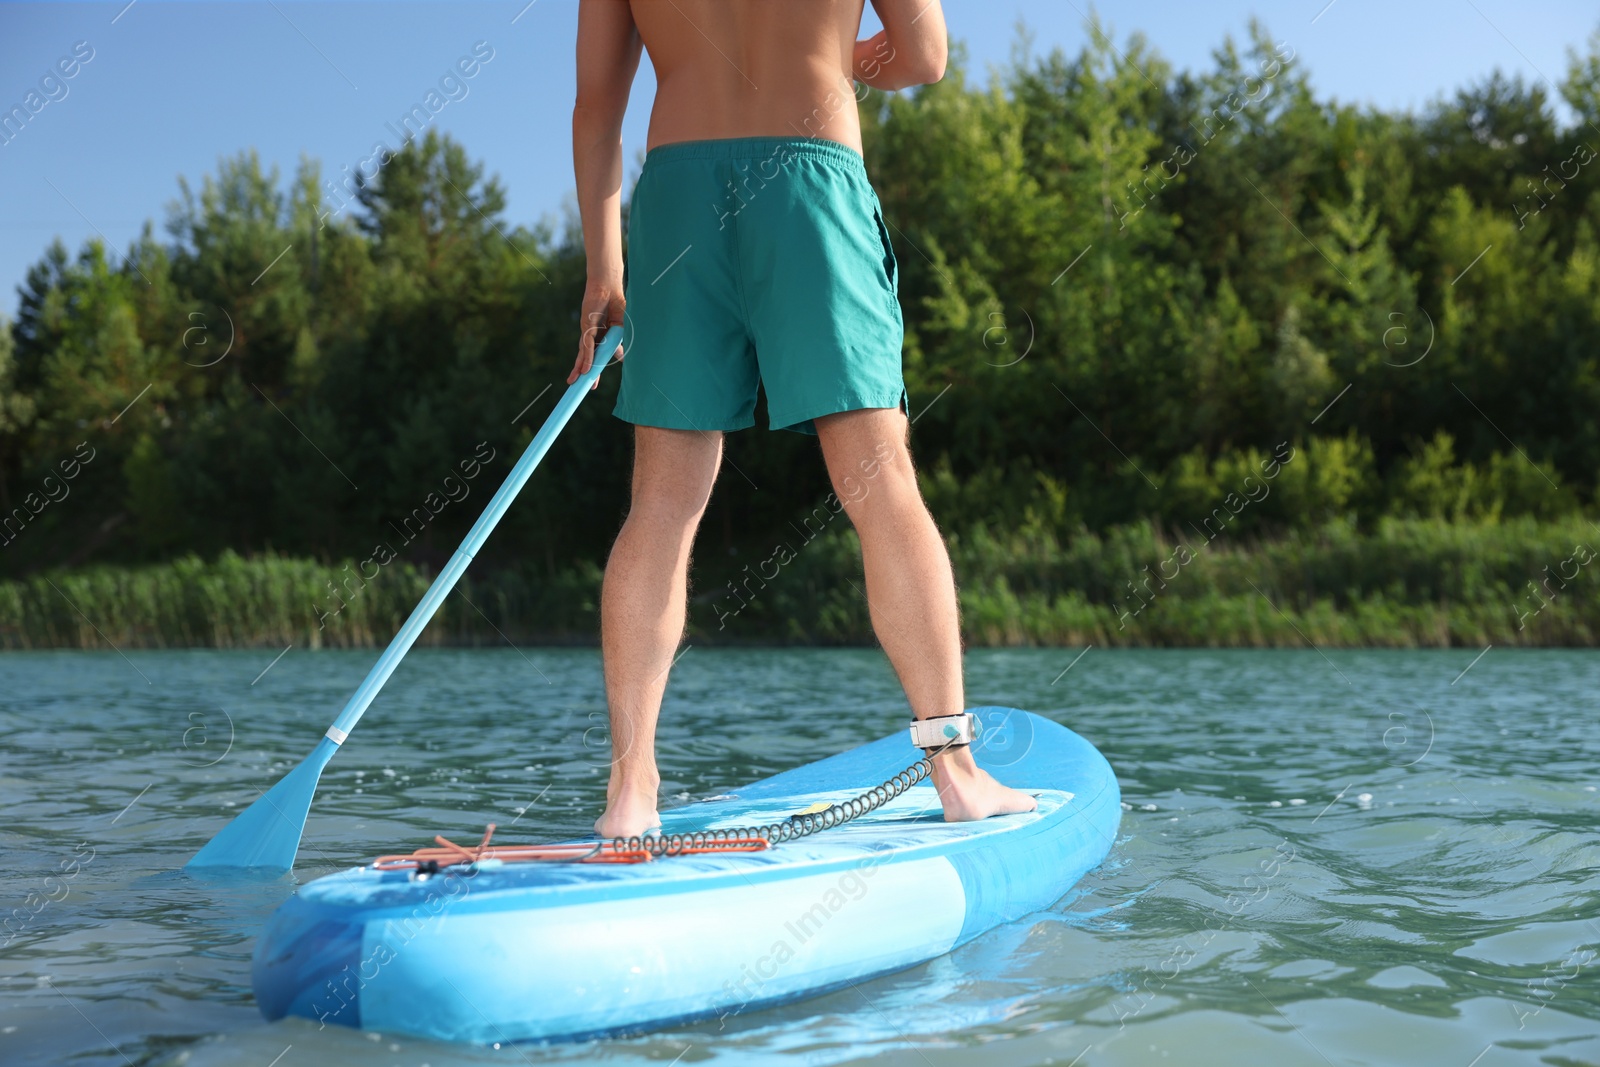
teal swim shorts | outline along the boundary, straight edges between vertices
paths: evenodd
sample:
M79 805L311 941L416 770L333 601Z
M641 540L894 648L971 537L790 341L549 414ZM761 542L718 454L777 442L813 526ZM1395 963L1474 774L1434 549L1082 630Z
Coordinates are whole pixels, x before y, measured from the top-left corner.
M903 323L897 295L897 266L882 211L858 152L825 139L763 137L671 143L649 150L632 196L628 226L628 268L622 381L614 415L636 425L725 432L753 426L758 385L765 387L770 427L814 434L815 417L856 409L908 407L901 366Z

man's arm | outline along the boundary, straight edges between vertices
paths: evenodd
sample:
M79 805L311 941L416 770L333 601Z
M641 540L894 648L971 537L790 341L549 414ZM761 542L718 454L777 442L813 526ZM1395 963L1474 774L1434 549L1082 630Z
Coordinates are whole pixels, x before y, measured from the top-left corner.
M641 43L627 0L581 0L577 40L577 87L573 118L573 153L578 200L587 262L587 283L582 305L582 331L576 363L568 379L569 384L590 368L596 341L608 326L623 323L623 271L621 216L622 151L621 128L631 86L640 59ZM619 346L616 359L624 356Z
M890 91L938 81L943 76L947 59L947 32L939 0L872 0L872 5L884 27L878 34L856 43L853 59L854 75L860 81L874 88Z

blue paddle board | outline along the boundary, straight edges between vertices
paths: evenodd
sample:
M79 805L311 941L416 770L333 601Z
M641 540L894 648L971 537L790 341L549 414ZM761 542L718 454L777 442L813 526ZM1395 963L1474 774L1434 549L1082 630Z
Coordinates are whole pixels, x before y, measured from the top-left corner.
M1036 795L1036 812L947 824L932 785L924 781L859 820L760 852L667 857L637 864L488 863L433 873L358 868L311 881L275 912L257 944L253 965L254 994L268 1020L294 1015L330 1024L479 1044L570 1039L641 1030L741 1012L814 995L915 965L1052 904L1107 855L1121 818L1120 790L1109 764L1088 741L1054 722L1017 709L973 708L985 728L974 749L977 762L1003 783ZM732 793L661 813L665 834L763 825L859 795L916 762L922 754L903 732L756 782Z

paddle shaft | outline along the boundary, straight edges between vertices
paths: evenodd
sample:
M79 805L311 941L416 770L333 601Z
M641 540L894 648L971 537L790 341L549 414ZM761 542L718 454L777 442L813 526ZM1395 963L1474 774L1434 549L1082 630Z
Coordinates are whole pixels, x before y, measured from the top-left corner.
M499 521L614 354L622 338L622 327L614 325L596 345L591 369L571 385L457 549L325 735L336 744L342 744L460 578Z

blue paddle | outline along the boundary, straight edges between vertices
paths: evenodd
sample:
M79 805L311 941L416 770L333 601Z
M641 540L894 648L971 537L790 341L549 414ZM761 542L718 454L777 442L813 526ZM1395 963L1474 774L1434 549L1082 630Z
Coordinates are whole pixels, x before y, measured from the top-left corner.
M622 339L622 328L614 325L596 346L591 368L570 386L473 527L312 753L229 823L187 864L185 868L251 868L277 872L291 870L321 773L440 606L610 360Z

